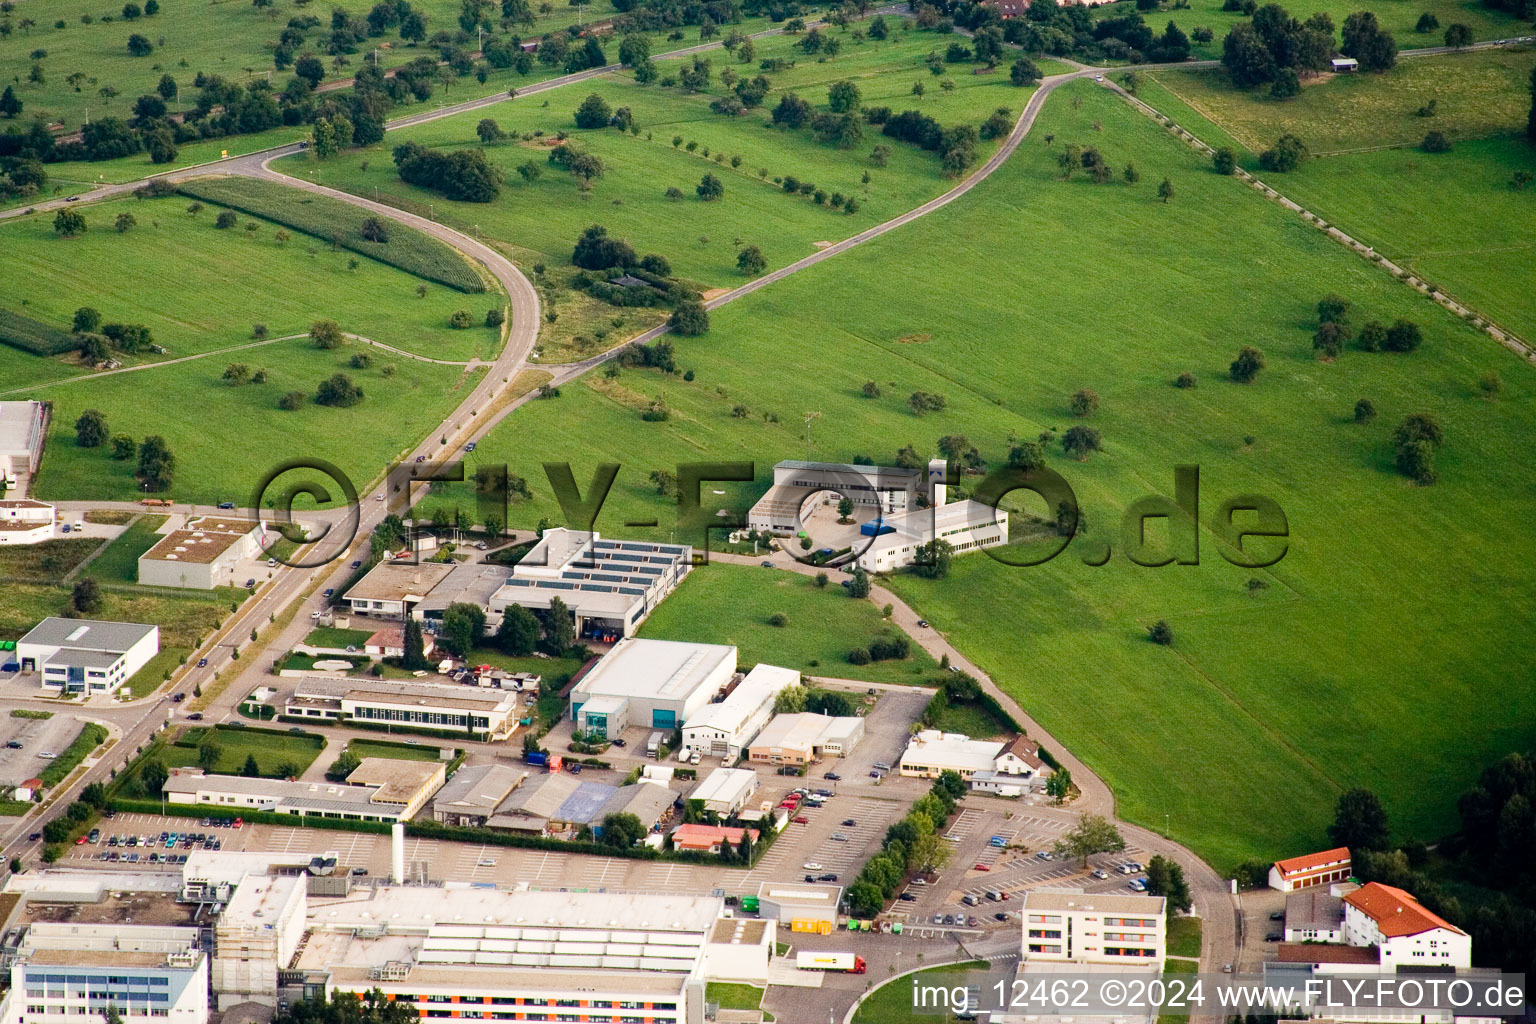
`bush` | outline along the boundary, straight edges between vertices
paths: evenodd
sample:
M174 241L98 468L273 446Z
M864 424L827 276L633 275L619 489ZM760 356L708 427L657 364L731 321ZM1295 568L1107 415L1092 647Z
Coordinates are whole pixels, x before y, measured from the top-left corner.
M488 310L485 316L484 324L488 328L499 328L505 321L505 315L502 309L498 307Z
M1237 165L1236 155L1230 147L1220 147L1213 155L1213 167L1218 174L1230 175L1235 172Z
M1399 319L1391 327L1386 330L1383 346L1387 351L1402 352L1411 352L1418 348L1422 342L1422 333L1419 327L1414 323L1405 319Z
M474 319L471 313L467 310L457 310L449 317L449 326L454 329L468 329L474 325Z
M1148 638L1154 643L1165 646L1171 646L1173 642L1173 635L1170 627L1166 621L1160 620L1148 629Z
M285 411L294 411L302 408L306 404L307 396L301 391L294 390L286 393L279 400L279 408Z
M684 336L694 336L706 333L709 329L709 313L701 301L689 301L678 304L668 321L673 331Z
M606 127L611 119L612 113L610 106L604 98L598 94L592 93L585 99L575 113L574 118L577 127L583 129L593 129Z
M1451 144L1443 133L1439 131L1430 131L1425 136L1421 144L1421 148L1425 153L1438 154L1449 152L1452 148Z
M872 661L869 650L863 648L855 648L849 652L847 659L850 664L860 666L867 665Z
M775 613L770 615L767 621L772 626L780 628L787 626L788 622L788 617L783 613Z
M236 225L238 219L236 214L230 210L222 210L217 216L215 223L215 227L219 229L228 229Z

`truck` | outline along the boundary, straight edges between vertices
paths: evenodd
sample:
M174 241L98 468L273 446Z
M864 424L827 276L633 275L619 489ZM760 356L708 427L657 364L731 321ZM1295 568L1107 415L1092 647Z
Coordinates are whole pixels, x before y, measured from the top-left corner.
M760 904L758 895L743 895L740 899L740 906L742 911L746 913L758 913Z
M660 753L660 749L665 740L665 733L658 731L652 733L647 742L646 752L648 757L655 758L659 758Z
M853 953L799 952L796 959L797 968L803 970L815 970L845 972L855 974L864 974L867 968L865 959Z
M541 751L529 751L524 754L525 762L531 765L543 767L548 765L548 753Z

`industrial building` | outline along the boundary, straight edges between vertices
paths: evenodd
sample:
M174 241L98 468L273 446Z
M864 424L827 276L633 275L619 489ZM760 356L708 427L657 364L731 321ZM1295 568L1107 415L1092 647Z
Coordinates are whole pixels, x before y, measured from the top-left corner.
M937 730L922 730L912 737L900 760L899 770L901 776L937 779L943 771L954 771L969 781L975 773L995 771L998 757L1003 751L1005 743L995 740L974 740L962 734L944 733Z
M693 553L689 545L603 539L599 533L555 528L546 530L540 540L511 570L504 583L489 600L488 608L493 616L500 617L510 605L546 612L557 597L573 616L577 637L608 642L632 636L642 622L691 570Z
M55 535L56 508L52 505L30 499L0 499L0 545L11 544L33 544L52 539Z
M957 555L1008 543L1008 512L968 498L950 503L942 503L943 484L936 484L934 490L940 494L940 500L932 506L884 516L862 524L856 563L868 572L886 572L914 564L923 546L935 540L947 542Z
M438 822L457 826L474 827L484 825L505 798L528 778L528 772L497 764L486 764L463 767L439 790L432 802L432 818Z
M23 673L40 672L42 690L68 695L91 695L114 692L159 652L159 631L156 625L47 617L18 641L16 655Z
M802 510L814 499L828 491L850 499L856 507L864 507L885 515L893 515L919 506L919 496L928 500L929 488L924 471L906 468L787 460L774 465L772 486L748 511L749 529L790 537L802 529ZM944 462L935 460L942 481Z
M1165 922L1166 901L1163 897L1112 893L1087 893L1081 890L1026 890L1019 913L1023 924L1022 960L1087 964L1114 964L1145 965L1160 972L1164 962L1166 933Z
M583 733L596 733L608 739L616 738L630 725L659 730L680 729L725 689L735 671L737 650L735 646L629 638L619 641L576 685L570 693L570 712L577 729Z
M364 785L323 781L310 782L211 774L196 768L174 768L162 789L169 803L204 806L219 811L248 810L307 817L386 823L405 820L419 810L443 782L443 764L394 760L382 765L382 759L366 758L358 771L369 765L368 776L382 781Z
M731 689L723 701L707 705L687 720L682 731L681 754L688 756L696 752L703 756L718 757L729 765L740 759L746 747L770 720L778 693L801 682L798 671L760 663Z
M345 597L353 614L403 622L405 615L428 596L434 588L453 572L457 563L422 562L406 563L385 561L376 565L360 580L347 590Z
M275 531L268 531L262 521L208 516L188 520L183 526L168 533L138 559L138 583L145 585L210 590L220 586L240 586L244 581L237 572L240 562L256 558L282 536Z
M115 1008L125 1023L155 1020L178 1024L206 1024L209 1010L207 957L198 947L199 927L98 923L33 922L26 929L10 967L10 989L6 1024L80 1024L81 1018L104 1018L109 1007Z
M561 838L573 838L582 827L591 829L595 838L601 838L603 821L611 814L631 813L649 830L671 814L676 796L667 786L648 781L621 786L583 781L572 775L554 772L534 777L507 795L487 818L486 823L489 827Z
M514 732L518 724L518 694L514 691L440 683L310 676L298 681L292 694L285 701L283 713L287 718L365 724L402 730L423 729L470 732L490 740L503 740Z
M451 884L443 888L381 887L341 900L312 903L309 932L291 973L301 977L305 995L363 994L378 987L393 1001L407 1001L423 1017L450 1013L477 1020L538 1019L580 1022L647 1021L656 1024L702 1024L708 963L715 959L734 977L767 953L710 948L746 945L716 931L724 905L720 897L499 890ZM750 940L771 952L775 929L751 929Z
M817 762L827 757L840 757L848 755L864 737L864 719L852 716L835 717L814 713L785 713L774 717L750 745L747 755L752 763L799 766Z
M446 762L439 760L434 762L380 757L363 757L358 765L347 777L348 784L374 788L376 791L371 798L372 804L399 808L395 813L396 820L407 820L415 816L442 787L446 779Z
M756 793L759 785L757 773L748 769L722 768L714 769L689 795L689 799L701 802L704 810L725 817L729 817L741 811Z
M789 927L791 931L829 934L836 929L842 898L842 888L834 884L766 882L759 886L759 917L771 919Z
M217 919L211 981L220 1011L242 1002L255 1002L276 1008L279 973L291 960L303 939L307 905L306 877L298 875L245 874Z
M36 401L0 401L0 472L6 479L8 489L26 492L31 477L35 476L41 463L50 416L50 404Z

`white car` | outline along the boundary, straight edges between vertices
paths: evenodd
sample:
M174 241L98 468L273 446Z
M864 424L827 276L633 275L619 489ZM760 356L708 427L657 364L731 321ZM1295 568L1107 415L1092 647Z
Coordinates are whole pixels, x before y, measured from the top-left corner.
M823 868L820 863L812 861L813 862L808 862L803 865L803 869L807 871L819 871Z
M54 752L48 751L41 751L37 756L42 759L52 760L58 756Z

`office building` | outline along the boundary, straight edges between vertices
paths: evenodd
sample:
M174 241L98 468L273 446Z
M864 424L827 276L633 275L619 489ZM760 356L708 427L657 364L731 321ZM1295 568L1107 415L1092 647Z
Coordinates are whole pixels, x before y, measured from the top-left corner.
M159 652L159 629L155 625L47 617L18 641L16 654L23 673L40 672L42 690L67 695L91 695L114 692Z
M198 947L198 927L66 922L36 922L28 925L10 967L11 989L7 1024L103 1024L109 1006L114 1008L126 1024L139 1021L172 1024L205 1024L208 1018L208 966L205 954Z
M34 401L2 401L0 405L0 475L4 476L10 489L20 488L24 494L30 478L36 474L42 458L50 416L49 403Z
M518 694L514 691L453 684L310 676L299 680L284 706L283 714L290 718L372 725L376 728L408 730L417 729L471 733L491 741L508 738L518 726Z
M0 544L35 544L54 538L56 510L54 506L43 502L23 498L19 499L0 499Z
M724 690L735 671L737 650L734 646L629 638L620 641L577 683L570 693L570 712L578 730L611 739L620 735L626 725L668 731L682 727ZM587 707L593 701L602 701L594 707Z
M696 752L703 756L720 758L727 764L735 763L743 755L746 747L771 718L776 697L785 689L800 684L800 673L793 670L760 663L729 691L724 700L705 706L688 719L682 730L682 755L689 756Z
M1399 888L1372 882L1344 895L1344 939L1349 946L1377 947L1382 967L1469 967L1471 958L1471 940L1469 935L1421 905L1413 895Z
M1161 972L1165 951L1165 901L1163 897L1109 893L1090 894L1080 890L1031 890L1024 893L1019 913L1023 923L1023 960L1067 963L1148 965Z
M1285 893L1313 886L1327 886L1348 880L1352 871L1351 851L1345 846L1311 854L1280 860L1272 865L1269 875L1269 886Z
M205 773L197 768L174 768L162 789L169 803L203 806L211 813L251 811L342 820L387 823L407 820L441 785L443 764L397 761L387 770L373 770L374 777L395 779L384 784L357 785L324 781L293 781ZM411 770L393 770L393 765L411 765ZM416 785L402 781L408 774L416 781ZM370 758L363 763L380 761Z
M892 467L787 460L774 465L772 485L747 513L749 529L790 537L802 529L803 512L813 501L830 492L849 499L857 507L876 514L895 515L917 507L919 496L928 501L930 490L923 470Z
M453 572L457 563L420 562L408 563L385 561L376 565L346 592L344 597L353 614L403 622L406 614L427 598L433 589Z
M821 761L825 758L847 756L864 736L864 719L852 716L837 717L807 712L776 715L752 742L748 749L749 760L753 763L800 766Z
M976 772L995 772L997 760L1005 745L1001 740L974 740L962 734L944 733L937 730L923 730L913 736L901 757L899 769L902 776L936 779L945 770L956 772L969 781Z

